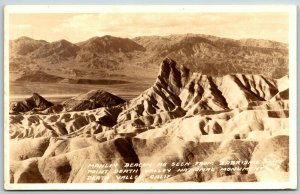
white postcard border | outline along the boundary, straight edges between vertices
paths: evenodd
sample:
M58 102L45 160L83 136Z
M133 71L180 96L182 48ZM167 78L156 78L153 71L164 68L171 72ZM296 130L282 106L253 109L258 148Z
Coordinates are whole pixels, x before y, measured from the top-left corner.
M150 190L189 190L210 189L217 190L260 189L297 189L297 7L294 5L9 5L5 6L4 21L4 112L4 173L5 189L10 190ZM9 181L9 99L9 57L8 55L9 35L8 31L9 27L9 14L16 13L100 13L98 12L121 13L128 13L132 12L139 13L151 13L160 12L169 13L174 12L178 13L185 12L251 12L288 12L289 16L289 82L290 92L289 96L290 100L290 127L289 140L290 178L289 182L255 182L251 183L239 182L192 183L64 183L54 184L50 183L44 184L14 184Z

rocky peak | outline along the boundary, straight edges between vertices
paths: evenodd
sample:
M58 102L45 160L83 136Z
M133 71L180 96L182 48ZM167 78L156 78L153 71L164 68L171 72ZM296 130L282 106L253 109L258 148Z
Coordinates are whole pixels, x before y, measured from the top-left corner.
M64 39L61 39L61 40L54 42L53 45L56 45L58 47L77 47L77 46L72 44L72 43Z
M162 61L158 77L159 80L163 80L173 89L175 93L178 93L180 90L185 84L188 79L190 72L190 70L186 67L182 65L178 66L175 61L170 58L167 57Z
M105 107L115 106L127 102L121 98L110 93L102 90L92 90L87 93L81 94L77 96L67 100L61 104L65 107L67 111L78 111L89 110L98 108Z
M39 95L39 94L34 92L32 96L32 98L43 98L43 97Z
M173 60L169 58L165 58L162 62L160 67L159 76L163 77L164 78L169 78L169 76L172 68L173 69L174 69L176 65L176 62Z
M28 98L23 101L16 102L11 104L11 112L25 112L30 111L34 109L35 110L40 110L38 111L44 110L54 105L53 103L48 101L37 93L33 93L33 95L29 98Z
M33 103L35 107L43 109L45 109L51 106L53 106L53 103L52 103L48 101L37 93L33 93L32 97L26 100L31 102Z

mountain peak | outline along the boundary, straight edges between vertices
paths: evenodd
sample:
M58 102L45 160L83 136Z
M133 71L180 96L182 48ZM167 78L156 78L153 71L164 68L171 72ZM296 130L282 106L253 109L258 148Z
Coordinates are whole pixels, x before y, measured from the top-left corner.
M65 39L61 39L52 43L49 44L56 45L66 46L73 47L78 47Z
M34 39L30 37L24 36L20 36L22 37L16 38L18 39L10 40L15 43L28 44L40 44L40 46L43 44L49 43L48 42L44 40L40 40Z
M118 38L120 37L116 37L109 35L105 35L99 38L107 38L105 39L112 38Z
M14 40L11 40L10 43L10 53L12 56L15 55L27 55L27 54L32 52L36 50L42 46L46 44L47 44L47 42L43 40L36 40L26 36L23 36L18 38Z
M159 76L165 78L169 78L170 74L176 72L177 76L180 76L177 78L185 77L189 75L190 69L187 67L181 64L182 65L179 65L172 59L168 57L162 61L159 72ZM175 76L174 74L173 76Z
M168 57L164 59L161 64L159 72L159 76L166 78L168 78L170 73L172 69L176 68L176 62L170 58Z
M51 60L49 61L55 61L50 63L57 63L62 60L65 60L70 57L74 57L79 49L80 48L76 45L64 39L62 39L57 41L46 44L40 47L30 54L34 58L45 58L49 57Z
M65 107L67 111L80 111L94 109L104 107L114 106L125 103L126 101L121 98L110 93L100 89L101 90L92 90L87 93L81 94L77 96L67 100L63 102L63 106Z
M73 44L65 39L61 39L55 42L68 43L70 43Z
M111 54L110 58L113 58L114 55L118 55L123 54L123 58L128 57L127 53L145 51L145 48L134 41L130 39L111 36L109 35L104 35L106 36L98 37L94 37L83 42L77 43L77 45L81 47L81 48L77 54L76 59L77 61L82 62L87 62L94 65L98 66L104 64L108 65L106 63L112 64L111 62L116 60L116 58L109 60L107 54ZM107 66L110 68L114 68L115 66L113 67L110 65Z
M48 101L40 95L39 94L34 92L32 96L33 97L31 97L28 99L27 100L34 102L35 106L38 107L43 108L41 109L47 108L54 105L52 104L54 103L52 103Z
M176 62L172 59L168 57L162 61L158 77L159 80L162 81L166 82L170 87L174 93L179 94L180 90L183 85L185 81L182 76L184 74L186 74L187 68L180 66L180 68L177 67Z
M29 40L35 40L31 38L26 36L22 36L14 40L16 41Z
M37 98L43 98L43 97L39 95L40 94L34 92L32 96L32 97Z

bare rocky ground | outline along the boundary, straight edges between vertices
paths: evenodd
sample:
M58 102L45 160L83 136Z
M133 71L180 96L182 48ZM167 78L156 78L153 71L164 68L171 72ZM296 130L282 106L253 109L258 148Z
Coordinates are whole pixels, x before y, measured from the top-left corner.
M262 75L238 74L232 74L221 76L210 76L194 72L185 66L179 64L167 57L161 64L157 78L154 85L132 100L125 102L120 98L104 91L99 92L93 91L66 101L55 106L37 94L29 101L24 100L17 106L23 109L11 109L10 120L10 182L15 183L53 183L122 182L217 182L287 181L289 176L289 97L288 76L276 79L266 77ZM104 175L100 178L92 178L94 170L99 170L97 175ZM231 170L235 168L240 168L245 170Z

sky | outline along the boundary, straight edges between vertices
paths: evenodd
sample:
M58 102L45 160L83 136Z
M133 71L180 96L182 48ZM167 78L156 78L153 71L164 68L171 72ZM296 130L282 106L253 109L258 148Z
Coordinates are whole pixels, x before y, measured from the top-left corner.
M65 39L74 43L86 40L92 37L108 35L130 38L141 36L159 35L164 36L172 34L184 34L188 33L213 35L223 37L237 39L251 38L260 39L265 39L288 43L288 13L263 12L251 13L222 13L217 13L103 13L69 14L65 13L23 14L9 14L9 39L12 40L22 36L27 36L36 39L42 39L50 42L62 39Z

